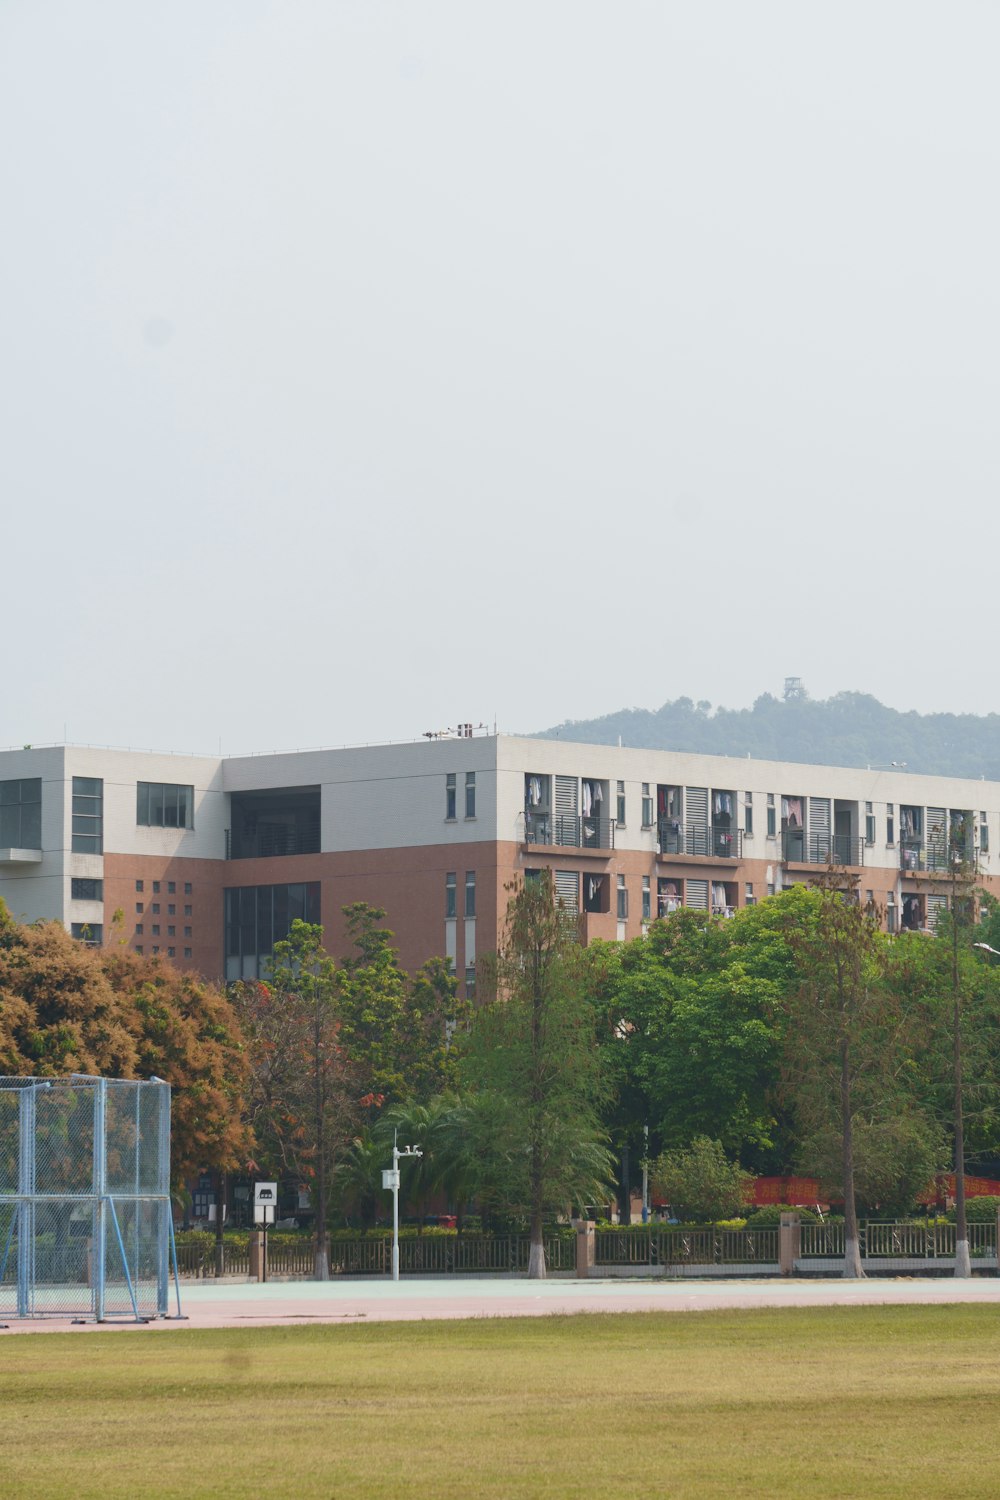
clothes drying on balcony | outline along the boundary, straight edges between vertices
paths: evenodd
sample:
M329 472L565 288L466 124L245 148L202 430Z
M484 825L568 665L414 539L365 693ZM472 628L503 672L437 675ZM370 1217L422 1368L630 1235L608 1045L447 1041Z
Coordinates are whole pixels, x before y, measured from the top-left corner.
M731 816L733 808L732 795L727 792L716 792L714 796L714 811L716 816Z
M599 806L603 801L603 790L600 782L584 779L582 783L582 810L584 816L590 816L593 811L599 811Z
M537 776L533 775L529 775L526 779L527 802L530 807L537 807L541 805L542 797L542 788L541 779Z
M799 828L803 827L801 798L795 797L782 797L781 812L787 828Z

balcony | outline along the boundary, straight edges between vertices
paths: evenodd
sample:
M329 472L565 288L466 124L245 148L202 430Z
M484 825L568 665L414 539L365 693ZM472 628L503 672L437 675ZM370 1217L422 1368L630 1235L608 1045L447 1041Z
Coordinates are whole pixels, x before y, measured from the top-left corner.
M525 816L524 845L577 850L584 853L595 851L611 851L614 847L615 820L597 816L579 816L525 811Z
M922 873L942 875L975 867L976 851L971 841L956 841L948 845L938 840L927 842L917 838L905 838L900 840L899 848L900 866L903 873Z
M225 831L225 860L278 857L320 853L320 828L299 828L291 826L274 825L243 833L235 838L230 828Z
M864 840L853 835L820 833L806 834L802 829L782 831L782 858L784 863L862 867L864 863Z
M674 820L660 820L658 827L658 853L661 858L678 857L697 857L715 860L737 860L742 858L742 830L714 825L691 824L684 827Z

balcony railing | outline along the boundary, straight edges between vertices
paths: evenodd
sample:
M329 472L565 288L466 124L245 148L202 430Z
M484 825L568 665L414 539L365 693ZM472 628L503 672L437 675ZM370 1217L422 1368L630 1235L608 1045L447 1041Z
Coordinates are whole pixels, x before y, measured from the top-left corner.
M533 811L525 811L525 843L588 850L610 850L614 848L615 820L594 815L584 816L556 814Z
M864 864L864 841L851 835L820 833L806 834L804 830L785 830L782 834L782 857L785 862L858 867Z
M900 840L900 867L903 872L949 873L953 869L960 870L973 864L975 860L975 848L970 841L954 841L949 843L942 840L933 840L926 842L917 838L905 838Z
M738 859L742 857L742 830L715 825L690 824L685 827L673 819L662 819L658 826L658 851L662 858L677 855L699 856L714 859Z
M235 833L227 828L225 832L225 859L230 860L249 858L261 858L320 853L320 830L316 827L298 829L293 827L272 826L259 830L246 833Z

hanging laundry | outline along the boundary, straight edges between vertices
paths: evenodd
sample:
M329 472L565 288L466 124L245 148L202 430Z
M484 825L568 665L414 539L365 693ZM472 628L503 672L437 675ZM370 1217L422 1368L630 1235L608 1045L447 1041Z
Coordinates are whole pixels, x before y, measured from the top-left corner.
M593 783L593 800L595 804L603 802L603 791L602 784L598 781Z

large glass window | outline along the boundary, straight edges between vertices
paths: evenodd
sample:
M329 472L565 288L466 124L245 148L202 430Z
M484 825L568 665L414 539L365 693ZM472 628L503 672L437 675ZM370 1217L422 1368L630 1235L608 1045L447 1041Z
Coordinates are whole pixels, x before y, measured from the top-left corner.
M103 853L103 779L74 776L72 782L72 828L71 847L73 852L99 854Z
M465 918L476 917L476 877L474 871L468 871L465 878Z
M0 781L0 848L41 849L41 778L26 779Z
M465 818L474 818L476 814L476 772L466 772L465 781Z
M71 881L71 899L77 900L103 901L103 879L74 878Z
M96 947L102 946L103 940L103 923L72 923L71 928L71 936L75 939L82 942L87 946Z
M146 826L189 829L193 827L193 787L183 785L137 782L137 825Z
M266 977L274 945L288 936L293 921L299 919L314 924L320 922L320 883L312 882L258 887L230 888L225 890L225 971L227 980Z
M457 914L457 872L448 872L446 876L445 894L446 904L446 918L455 918Z
M446 820L456 820L456 806L457 790L456 785L457 773L446 773Z

